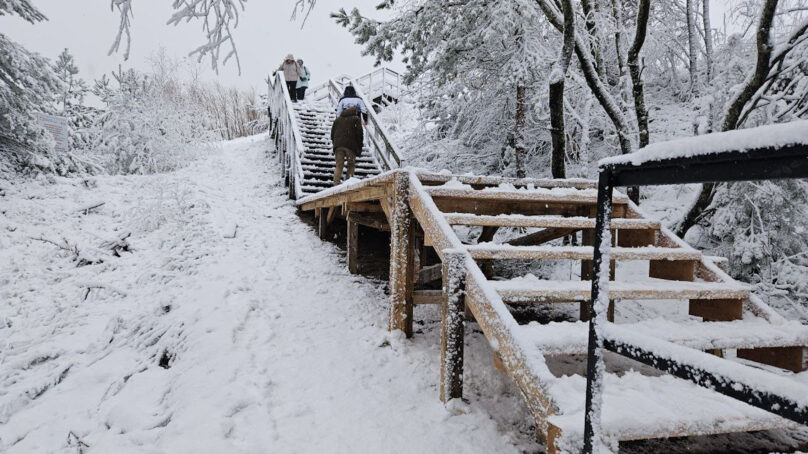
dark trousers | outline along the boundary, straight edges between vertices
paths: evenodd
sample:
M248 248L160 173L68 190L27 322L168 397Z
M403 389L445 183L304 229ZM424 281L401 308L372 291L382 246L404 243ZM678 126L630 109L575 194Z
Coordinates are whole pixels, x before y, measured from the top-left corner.
M304 100L305 94L307 87L300 87L296 89L296 95L298 100Z
M297 98L297 94L296 87L297 81L286 81L287 88L290 96L290 99L294 102L296 102Z

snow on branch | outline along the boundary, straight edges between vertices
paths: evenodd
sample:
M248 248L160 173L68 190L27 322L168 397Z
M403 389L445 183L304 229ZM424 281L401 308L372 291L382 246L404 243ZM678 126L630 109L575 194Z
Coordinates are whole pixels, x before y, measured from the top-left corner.
M166 24L173 25L198 20L202 22L202 29L205 35L206 42L189 53L196 56L200 61L206 56L210 57L212 69L217 72L220 59L224 65L229 59L234 58L240 74L241 70L240 62L232 31L238 26L240 11L244 11L246 0L174 0L172 4L174 12ZM112 10L117 10L120 16L119 28L110 50L110 54L119 51L121 44L125 40L124 58L128 59L131 47L131 23L134 16L132 5L134 0L110 0ZM229 49L222 58L221 49L224 44L229 44ZM298 3L308 2L313 4L313 0L299 0Z
M45 15L32 5L29 0L0 0L0 16L11 14L15 14L19 16L23 19L31 23L39 22L47 19Z

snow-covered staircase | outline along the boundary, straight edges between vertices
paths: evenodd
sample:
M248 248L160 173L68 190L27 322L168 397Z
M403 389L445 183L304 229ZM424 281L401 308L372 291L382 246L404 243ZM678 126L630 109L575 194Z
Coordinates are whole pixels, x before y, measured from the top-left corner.
M331 127L335 118L335 109L329 102L310 103L303 101L294 104L294 111L300 131L304 148L303 156L300 160L303 177L301 184L302 194L307 195L332 187L335 168L335 160L330 137ZM370 151L366 145L362 153L357 159L354 177L359 179L378 174L381 170L380 166L374 161ZM343 181L347 170L347 162L343 171Z
M323 221L329 208L343 206L348 231L348 268L354 270L359 256L357 225L391 232L390 297L390 327L413 336L413 305L440 303L443 307L442 334L441 399L461 397L463 370L463 308L469 310L495 352L494 364L510 376L520 390L541 434L548 440L548 452L576 452L581 450L586 379L573 357L587 352L586 300L590 298L597 191L594 182L575 180L520 180L478 176L441 175L423 171L399 170L298 200L301 210L314 210L320 217L321 236L329 225ZM614 331L659 342L703 356L705 364L760 385L751 388L795 403L796 422L808 414L808 386L794 375L808 368L808 327L782 318L753 294L749 285L735 281L720 268L721 260L701 254L644 214L624 194L614 193L611 258L616 264L609 288L614 308L629 303L641 317L630 320L615 320L615 308L608 314ZM607 366L601 424L602 432L615 441L715 434L795 427L795 422L689 381L617 363ZM580 262L580 272L565 277L498 276L490 263L519 261L533 265L558 260ZM579 304L581 321L541 322L517 319L512 315L517 306ZM477 244L461 243L456 231L483 228ZM561 237L576 236L579 245L559 245ZM651 309L661 304L684 309L670 312ZM526 235L523 228L540 229ZM436 284L443 277L442 291Z
M335 159L330 138L331 127L335 118L336 106L346 83L354 83L347 77L340 83L332 79L310 91L308 100L292 103L281 73L274 78L268 81L268 92L270 127L270 135L274 140L278 159L282 165L282 176L292 198L301 198L332 187L335 169ZM357 158L354 178L362 179L402 166L402 159L389 139L385 129L373 109L369 109L368 122L364 127L364 140L363 153ZM361 87L355 85L357 94L370 107L370 102L362 92ZM343 181L345 181L346 164L343 171Z

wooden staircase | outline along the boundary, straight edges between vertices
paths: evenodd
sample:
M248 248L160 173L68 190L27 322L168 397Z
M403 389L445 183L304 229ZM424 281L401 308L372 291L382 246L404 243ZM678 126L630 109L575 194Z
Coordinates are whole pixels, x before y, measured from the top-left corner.
M587 344L587 314L582 303L590 298L596 192L594 182L578 180L543 180L444 175L411 170L391 172L303 198L296 204L304 211L312 210L323 220L328 209L340 207L347 227L349 269L355 271L361 261L358 226L391 232L389 328L413 335L413 305L441 303L442 307L441 398L445 401L462 396L464 312L468 309L494 349L495 361L519 388L550 452L580 452L584 419L585 377L555 370L551 359L560 355L585 355ZM613 321L623 302L642 305L655 300L663 304L686 306L686 313L670 319L658 314L648 319L614 324L623 332L671 342L683 347L712 353L714 360L737 369L765 369L779 388L808 396L808 385L789 376L808 368L808 327L785 320L752 294L749 286L735 281L720 268L718 259L703 256L656 222L648 219L621 193L613 197L611 308L609 318ZM796 427L792 421L672 376L607 368L601 431L614 441L700 435ZM531 266L546 261L580 262L580 273L569 281L531 275L497 276L491 263L518 262ZM540 323L533 321L518 323L511 312L514 307L537 304L579 304L581 321ZM478 244L463 244L456 233L457 228L483 228ZM637 264L627 276L621 276L622 263ZM442 290L436 292L433 279L442 279ZM321 221L320 233L324 235L329 226ZM578 245L560 244L563 237Z
M332 187L335 168L335 160L330 135L331 127L335 118L335 109L329 102L309 103L304 101L294 104L294 111L301 134L304 149L304 153L300 162L303 172L303 179L301 187L304 196ZM381 173L381 167L374 160L368 147L364 147L362 155L357 158L355 174L356 178L365 178ZM345 175L345 169L342 176L344 181Z

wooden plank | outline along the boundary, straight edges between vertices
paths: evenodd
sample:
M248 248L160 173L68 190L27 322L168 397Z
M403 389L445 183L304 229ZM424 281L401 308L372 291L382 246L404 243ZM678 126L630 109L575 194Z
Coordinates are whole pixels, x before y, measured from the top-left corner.
M515 246L495 244L484 244L482 245L471 245L466 247L474 259L491 259L548 260L592 260L595 249L591 246ZM691 264L700 258L700 253L679 248L633 248L613 247L610 255L612 260L654 260L677 261L687 261Z
M402 330L407 338L412 337L412 303L414 276L413 232L412 219L409 203L409 183L407 173L396 173L394 184L391 231L390 280L389 331Z
M689 314L695 316L701 317L706 321L722 321L741 320L743 317L743 304L742 297L738 298L706 299L691 299L689 305Z
M703 304L707 305L717 301L745 298L749 293L749 287L719 283L687 282L672 281L635 282L611 281L608 294L614 299L636 299L707 300ZM507 303L522 304L549 302L576 302L591 299L591 285L589 281L538 281L526 282L494 281L488 282Z
M374 213L382 213L383 209L379 203L369 202L356 202L348 204L348 211L351 212Z
M436 281L442 278L442 263L431 265L423 267L419 270L416 282L424 284Z
M492 215L479 215L460 213L451 213L446 215L447 221L452 225L492 226L509 227L563 228L578 229L595 229L595 219L581 216L572 216L568 217L558 216ZM611 227L618 230L633 229L660 229L660 222L637 219L616 218L612 219Z
M737 357L792 371L796 373L802 372L808 369L808 348L800 346L794 347L774 347L750 349L738 349L737 353Z
M347 261L349 272L353 274L357 274L359 270L358 254L359 244L359 224L351 220L349 214L349 218L347 224Z
M442 290L414 290L413 295L413 305L438 305L442 304Z
M539 245L571 234L577 231L577 229L569 228L545 228L540 231L509 240L505 243L514 246L522 246Z
M683 281L693 281L695 275L696 261L683 260L679 261L663 260L651 260L649 263L649 276L654 278Z
M650 230L636 229L634 230L630 230L618 231L617 236L617 245L624 247L641 247L654 245L656 242L656 230Z
M597 189L597 183L595 180L577 179L551 179L517 178L493 176L453 175L440 174L421 170L417 170L417 178L425 185L443 184L454 179L462 183L476 186L491 187L499 186L504 183L513 185L518 188L524 188L529 185L534 187L549 188L557 188Z
M386 186L368 186L349 192L344 192L318 198L298 205L302 211L306 211L318 208L340 206L348 203L365 202L373 200L378 200L388 195L388 190Z
M516 214L528 216L543 215L578 216L580 204L565 202L521 201L514 201L490 199L466 199L446 197L434 198L434 202L441 211L447 213L468 213L480 215L489 215L496 216L506 214ZM617 204L613 206L613 216L617 218L622 216L625 205Z
M523 191L489 190L482 191L470 189L462 189L439 187L429 187L425 190L433 199L446 198L473 200L494 200L502 202L527 202L560 203L580 205L596 204L597 200L597 193L593 190L580 190L570 189L555 191L550 190L540 191ZM613 204L624 204L628 203L628 197L616 192L613 198Z
M377 212L356 212L352 211L348 214L347 221L382 231L390 231L390 227L386 218L383 213Z
M464 298L466 273L465 266L465 254L459 250L451 253L446 253L443 265L442 318L441 327L441 367L440 400L445 403L452 399L462 398L463 386L463 362L465 306Z

